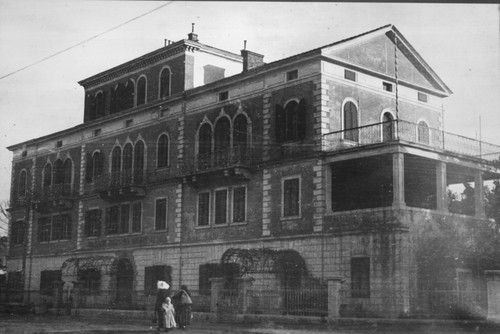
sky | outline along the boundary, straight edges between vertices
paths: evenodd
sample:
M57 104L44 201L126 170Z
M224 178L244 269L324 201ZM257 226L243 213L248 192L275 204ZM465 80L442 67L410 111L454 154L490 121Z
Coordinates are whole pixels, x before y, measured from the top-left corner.
M12 155L5 147L82 124L83 119L84 91L78 81L162 47L165 39L175 41L186 38L193 22L201 43L236 53L240 52L246 39L247 49L265 55L264 62L270 62L328 44L389 24L394 24L418 52L455 94L444 101L444 127L446 131L500 145L500 9L498 4L461 4L293 2L205 2L123 1L0 0L0 201L9 199Z

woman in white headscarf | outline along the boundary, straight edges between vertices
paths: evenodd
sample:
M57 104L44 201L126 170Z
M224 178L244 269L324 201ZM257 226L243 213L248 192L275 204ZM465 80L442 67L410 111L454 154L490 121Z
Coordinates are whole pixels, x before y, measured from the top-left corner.
M170 286L169 284L163 281L158 281L157 284L157 293L155 305L155 309L158 328L159 331L163 329L165 326L164 321L164 317L162 305L166 298L170 296L170 289L169 291Z

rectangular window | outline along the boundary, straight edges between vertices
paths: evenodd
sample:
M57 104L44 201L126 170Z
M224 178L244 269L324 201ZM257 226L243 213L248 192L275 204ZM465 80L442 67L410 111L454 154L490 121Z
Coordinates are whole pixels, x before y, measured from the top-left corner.
M344 78L348 80L355 81L356 81L356 72L349 70L345 69L344 74Z
M144 289L147 294L156 294L157 288L157 281L159 280L167 282L170 285L172 281L171 277L172 273L172 270L171 266L163 265L156 265L158 266L145 267L144 284Z
M141 224L142 216L142 202L135 202L132 207L132 232L140 232L142 223Z
M123 204L122 206L121 204L120 223L120 233L124 234L125 233L129 233L129 229L130 209L130 205L128 204Z
M78 281L82 283L82 288L81 293L88 295L98 295L99 293L101 278L101 274L99 269L95 269L82 269L78 270L77 275Z
M61 240L63 236L63 221L62 216L53 216L52 219L52 236L51 240Z
M25 235L24 221L20 220L13 223L12 226L11 237L11 241L12 245L20 245L24 243L24 233Z
M383 90L390 92L394 91L393 90L393 86L392 84L387 82L383 82Z
M60 282L61 280L61 270L43 270L45 271L41 271L40 280L40 294L47 295L54 295L54 282Z
M427 94L426 94L419 92L418 93L418 101L424 102L428 102L428 98Z
M84 235L86 237L96 237L100 236L101 232L101 211L98 209L92 209L94 210L89 210L85 212L85 216Z
M220 92L219 95L219 101L223 101L228 100L228 91L223 91L225 92Z
M50 241L51 233L51 221L50 217L43 217L38 220L38 230L39 242L48 242Z
M64 141L60 140L56 142L56 147L58 148L62 147L63 143L63 142Z
M157 230L165 230L167 225L166 226L167 214L167 201L166 197L161 199L157 199L156 201L155 228Z
M197 219L198 223L198 226L208 226L209 224L210 201L210 193L208 192L198 193L198 215Z
M287 81L290 81L298 78L298 70L294 70L290 71L286 73L286 77Z
M215 224L226 224L227 222L227 190L225 189L223 190L216 190L215 193Z
M199 265L199 295L210 295L211 291L211 287L210 278L220 277L219 272L219 263L206 263L208 264Z
M370 257L356 257L351 259L351 290L352 298L370 298Z
M125 127L127 128L133 125L133 119L129 119L125 121Z
M101 133L101 129L95 129L94 132L94 136L99 136Z
M118 206L114 206L106 209L106 219L105 217L107 234L109 235L113 235L118 233L119 213L119 208Z
M283 217L296 217L300 216L300 179L298 178L283 179L282 198L282 205L283 209L282 214Z
M246 219L246 187L244 186L241 186L233 188L233 222L244 222Z

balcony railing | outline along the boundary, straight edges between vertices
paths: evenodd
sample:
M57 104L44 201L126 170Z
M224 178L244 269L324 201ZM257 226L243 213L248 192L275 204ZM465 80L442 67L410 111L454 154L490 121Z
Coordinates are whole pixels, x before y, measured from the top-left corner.
M482 159L492 162L498 162L500 159L500 146L443 131L438 129L420 126L415 123L400 120L394 121L377 123L350 129L332 132L323 135L323 151L332 151L392 141L401 141L414 143L436 149L460 154Z
M184 162L183 169L183 174L191 174L199 172L216 170L234 167L250 167L252 164L252 152L248 149L245 150L237 148L233 148L232 150L217 150L212 154L199 154L193 159L188 159Z

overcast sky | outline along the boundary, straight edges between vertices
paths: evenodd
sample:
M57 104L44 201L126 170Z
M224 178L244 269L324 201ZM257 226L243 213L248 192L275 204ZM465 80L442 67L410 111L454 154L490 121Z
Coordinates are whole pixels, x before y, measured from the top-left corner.
M5 147L80 124L83 119L84 89L76 82L163 46L165 38L175 41L186 38L193 22L201 43L238 53L247 39L247 49L266 55L264 61L269 62L299 53L389 24L394 24L454 93L445 103L445 130L478 139L480 133L483 140L500 145L500 58L499 51L500 13L498 4L408 4L367 3L235 2L90 1L28 1L0 0L0 78L0 162L0 200L8 198L9 194L12 155ZM10 74L56 53L60 54L11 75Z

